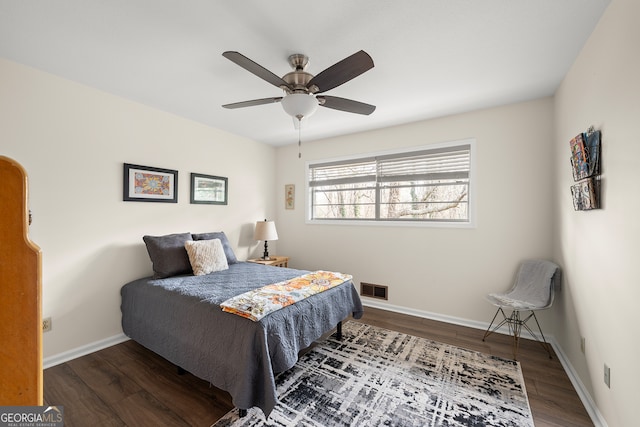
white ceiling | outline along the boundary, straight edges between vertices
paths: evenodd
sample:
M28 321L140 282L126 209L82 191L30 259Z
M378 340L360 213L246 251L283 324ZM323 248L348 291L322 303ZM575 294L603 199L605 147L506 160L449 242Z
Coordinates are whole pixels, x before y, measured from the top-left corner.
M302 53L310 56L309 72L315 74L361 49L370 54L376 66L362 75L326 93L378 106L370 117L321 108L303 126L302 139L307 141L548 96L553 94L611 0L315 0L235 0L0 0L0 56L47 72L236 134L277 146L297 142L298 133L278 103L228 111L221 104L282 95L282 91L221 56L226 49L238 51L281 77L291 70L286 60L291 53Z

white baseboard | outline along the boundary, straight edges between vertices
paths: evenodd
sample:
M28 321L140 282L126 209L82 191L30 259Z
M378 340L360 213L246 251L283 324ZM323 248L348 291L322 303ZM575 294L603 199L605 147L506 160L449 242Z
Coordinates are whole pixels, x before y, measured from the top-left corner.
M551 343L555 351L557 356L584 406L596 427L607 427L608 425L606 421L598 409L590 394L580 379L563 350L554 339Z
M593 399L580 379L565 353L552 335L545 335L546 340L550 343L576 391L592 421L596 427L607 427L607 423L598 409ZM361 303L366 306L380 309L448 323L482 330L486 330L489 326L489 322L482 322L420 310L398 306L386 303L363 298ZM509 335L508 329L505 327L496 330L497 333ZM523 338L533 339L534 337L527 333L522 333Z
M431 312L394 305L364 298L362 300L363 305L388 311L420 317L452 324L486 330L489 325L488 323L480 322ZM497 332L502 333L501 328ZM508 333L505 328L504 333Z
M43 368L46 369L66 362L74 359L106 348L129 340L127 336L122 333L111 337L88 344L62 353L44 358L43 361Z

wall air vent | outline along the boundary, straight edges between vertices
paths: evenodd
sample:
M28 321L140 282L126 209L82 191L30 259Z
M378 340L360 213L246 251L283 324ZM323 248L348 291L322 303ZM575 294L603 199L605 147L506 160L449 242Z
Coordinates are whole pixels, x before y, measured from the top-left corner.
M363 296L381 299L388 300L388 286L383 285L379 285L361 282L360 291L360 295Z

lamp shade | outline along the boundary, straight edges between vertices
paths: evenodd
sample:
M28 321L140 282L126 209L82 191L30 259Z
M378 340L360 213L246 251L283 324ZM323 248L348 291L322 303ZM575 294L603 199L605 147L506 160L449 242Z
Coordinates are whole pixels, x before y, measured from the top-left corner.
M275 224L273 221L265 221L257 221L254 233L254 239L257 240L267 241L278 240L278 236Z
M313 114L316 110L318 106L318 101L313 95L298 93L293 93L285 96L281 101L282 106L285 112L291 116L299 119L300 120Z

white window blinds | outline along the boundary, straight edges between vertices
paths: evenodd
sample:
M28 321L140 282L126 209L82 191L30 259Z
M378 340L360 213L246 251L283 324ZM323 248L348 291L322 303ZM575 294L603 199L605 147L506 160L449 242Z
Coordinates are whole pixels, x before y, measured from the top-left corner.
M378 173L378 182L403 181L429 181L449 179L468 179L470 167L470 146L466 146L429 150L400 155L385 156L377 159Z

